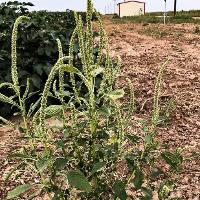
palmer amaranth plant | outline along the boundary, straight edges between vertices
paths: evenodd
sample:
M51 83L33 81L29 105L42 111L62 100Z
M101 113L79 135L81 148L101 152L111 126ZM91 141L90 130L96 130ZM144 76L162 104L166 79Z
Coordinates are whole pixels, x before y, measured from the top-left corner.
M156 81L152 117L149 124L145 129L144 136L138 135L128 132L135 108L133 86L128 78L127 82L130 93L130 103L124 107L120 100L124 95L124 89L116 89L114 85L120 65L120 58L116 63L110 58L108 40L99 15L96 11L100 41L98 49L98 56L94 58L94 48L93 44L94 34L92 25L93 6L92 1L88 0L87 4L86 25L84 26L81 17L75 13L76 27L71 37L69 49L69 55L64 55L61 42L57 39L59 54L59 58L50 73L45 85L41 100L37 102L27 111L25 102L29 92L29 80L23 96L18 81L16 44L18 27L21 22L29 19L23 16L17 19L13 28L12 45L12 83L2 83L0 87L11 87L18 97L17 101L0 93L0 100L17 107L23 116L25 138L29 138L27 144L13 154L12 159L17 159L17 164L5 178L5 183L11 178L20 179L19 174L26 172L31 179L24 180L24 184L18 186L8 193L7 199L13 199L22 196L26 199L33 199L34 197L48 195L49 199L100 199L104 200L119 199L152 199L155 194L161 199L166 199L172 189L173 173L179 170L182 161L181 150L171 153L163 150L155 140L156 128L159 117L159 104L160 88L163 71L166 63L162 66ZM156 164L161 157L171 166L171 174L165 174ZM46 126L46 118L57 117L61 122L61 126L53 127ZM56 105L46 105L50 96L57 98L60 103ZM65 77L70 79L72 91L66 91ZM74 45L78 39L79 51L77 56L74 51ZM78 57L81 61L81 68L75 64L74 57ZM85 96L80 92L83 87L87 90ZM1 118L3 122L16 126L5 119ZM164 177L160 183L155 186L160 177ZM30 119L35 112L31 124ZM40 105L38 111L36 105Z

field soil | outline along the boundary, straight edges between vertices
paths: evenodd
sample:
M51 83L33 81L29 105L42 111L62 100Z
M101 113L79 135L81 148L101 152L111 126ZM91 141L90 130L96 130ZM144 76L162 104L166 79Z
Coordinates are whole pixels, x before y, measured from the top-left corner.
M200 150L200 34L195 33L196 26L192 24L170 24L165 26L161 24L144 24L122 23L113 23L109 18L105 18L104 24L110 39L110 45L112 56L115 57L120 56L122 60L122 66L118 80L118 86L122 87L126 85L126 78L130 78L134 86L135 90L138 113L135 118L135 120L148 118L151 111L154 83L160 67L166 60L169 60L164 74L161 92L161 101L163 105L163 115L166 111L166 102L170 109L168 121L158 128L158 139L171 149L181 148L185 148L185 156L189 156L193 152L197 153L196 157L191 160L185 162L177 185L174 192L170 197L178 197L189 200L200 200L200 160L199 156ZM173 102L172 104L168 102Z
M164 75L161 92L162 115L168 118L159 126L157 138L170 149L185 148L185 156L190 155L194 152L196 156L191 160L185 161L183 167L179 180L175 188L175 192L171 194L171 197L179 197L186 200L200 200L200 160L198 156L200 152L200 34L195 33L196 26L191 24L169 25L164 25L121 23L113 23L110 18L105 18L104 23L109 39L112 57L120 56L122 60L122 66L117 83L118 88L126 85L126 78L130 78L135 88L137 111L133 120L144 119L148 119L151 113L154 83L157 74L161 65L168 59L169 59ZM3 174L10 169L12 163L8 163L7 155L19 146L24 145L19 133L7 127L0 127L0 199L4 200L7 192L13 187L14 183L4 185L3 180ZM21 179L19 183L24 183ZM25 173L23 176L27 178Z

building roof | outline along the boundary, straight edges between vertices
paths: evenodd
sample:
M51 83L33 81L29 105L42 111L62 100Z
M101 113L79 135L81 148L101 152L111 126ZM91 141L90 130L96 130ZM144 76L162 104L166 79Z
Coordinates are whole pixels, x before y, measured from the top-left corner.
M121 2L116 5L127 3L133 2L146 4L145 3L145 2L133 0L129 0L127 1Z

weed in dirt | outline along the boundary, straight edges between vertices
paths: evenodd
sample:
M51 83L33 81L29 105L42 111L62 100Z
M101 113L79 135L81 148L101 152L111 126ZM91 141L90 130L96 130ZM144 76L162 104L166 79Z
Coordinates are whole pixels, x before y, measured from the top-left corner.
M174 99L172 98L170 98L166 100L163 106L161 106L161 112L158 124L164 126L170 125L169 124L171 120L171 116L173 116L173 114L176 108L176 103Z
M194 33L196 34L200 34L200 26L196 26L195 29Z
M141 34L154 37L158 38L162 38L167 36L168 35L170 34L168 32L157 27L149 27L144 29L143 29L139 31L139 34Z
M116 36L122 32L118 30L113 30L110 34L110 36Z
M175 32L174 34L175 38L179 39L184 38L184 33L180 31L181 32Z
M120 59L115 63L111 58L109 52L108 38L102 24L99 14L95 12L98 20L100 41L97 60L93 59L93 39L94 35L92 25L93 3L88 0L87 5L86 27L84 27L81 17L75 13L76 27L72 35L68 55L63 54L61 41L57 40L59 53L59 58L50 73L44 88L39 110L35 111L31 126L30 122L30 115L36 106L30 112L26 111L24 102L28 94L29 83L27 80L27 88L22 97L18 83L16 43L18 26L27 17L21 17L17 19L13 29L12 46L12 84L4 83L4 85L13 88L20 100L16 102L10 97L0 94L1 100L19 108L24 120L24 135L28 140L27 145L13 153L12 157L19 162L4 179L6 183L11 176L20 179L18 171L28 173L32 180L18 186L8 193L7 199L12 199L23 195L27 199L31 199L44 193L48 194L49 199L119 199L123 200L129 198L152 199L155 192L160 200L165 200L173 189L173 185L176 180L174 175L180 170L183 161L182 150L178 149L174 152L170 152L162 147L159 142L155 140L160 113L159 99L163 74L167 62L161 67L155 83L153 102L153 110L149 122L143 124L142 134L131 132L130 127L135 109L135 97L131 81L127 79L128 90L130 91L130 101L125 105L119 101L124 95L124 90L115 88L115 82L120 65ZM66 94L64 78L65 73L69 73L73 89L70 100L66 102L64 98ZM75 40L79 41L79 57L83 65L82 73L74 64L74 49ZM46 118L56 117L62 122L62 126L51 129L45 124ZM169 172L164 172L156 164L161 158L171 167ZM76 83L78 76L82 85L88 89L85 97L80 96L79 88ZM59 105L47 106L47 98L52 95L60 101ZM55 78L57 73L59 77L59 87L57 90ZM160 184L156 188L154 183L162 176ZM97 84L97 77L101 74L102 80ZM119 167L124 162L124 171ZM52 86L54 94L49 93ZM11 124L8 120L1 118L5 122ZM128 191L134 191L131 195Z

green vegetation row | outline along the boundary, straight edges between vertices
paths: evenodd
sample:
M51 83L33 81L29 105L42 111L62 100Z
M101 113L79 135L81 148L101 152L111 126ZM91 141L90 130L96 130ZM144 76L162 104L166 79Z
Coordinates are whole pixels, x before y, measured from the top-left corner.
M10 68L11 62L11 53L10 49L11 43L11 35L14 22L19 15L26 15L32 18L30 21L23 23L20 27L20 34L18 37L18 54L17 52L18 59L19 81L20 85L25 85L28 77L30 81L30 92L32 92L27 103L29 105L39 98L40 94L44 87L45 83L53 65L56 61L58 54L57 49L56 38L60 38L64 48L68 50L71 35L75 27L75 21L73 11L67 10L64 12L49 12L45 11L33 12L29 12L29 8L33 6L33 4L14 1L0 4L0 83L7 82L11 82ZM13 110L8 104L1 103L0 115L9 116L13 114L17 110ZM0 88L0 91L5 92L12 96L14 95L10 89ZM85 13L80 13L82 16L85 24L86 17ZM79 53L77 44L74 48L76 49L75 54ZM54 99L50 101L55 101Z
M147 12L147 14L140 16L136 16L124 17L120 18L116 15L113 16L113 22L118 23L124 23L128 22L137 23L163 23L163 13L156 13L155 15L151 13L149 15ZM200 19L196 19L189 15L181 15L177 14L175 17L171 16L171 14L168 18L167 16L166 23L172 23L176 24L185 23L189 23L200 24Z
M180 11L176 12L176 16L180 16L191 17L200 17L200 10L191 10L187 11ZM163 16L163 12L148 12L147 15L152 16ZM174 16L174 11L168 11L167 14L169 16Z

